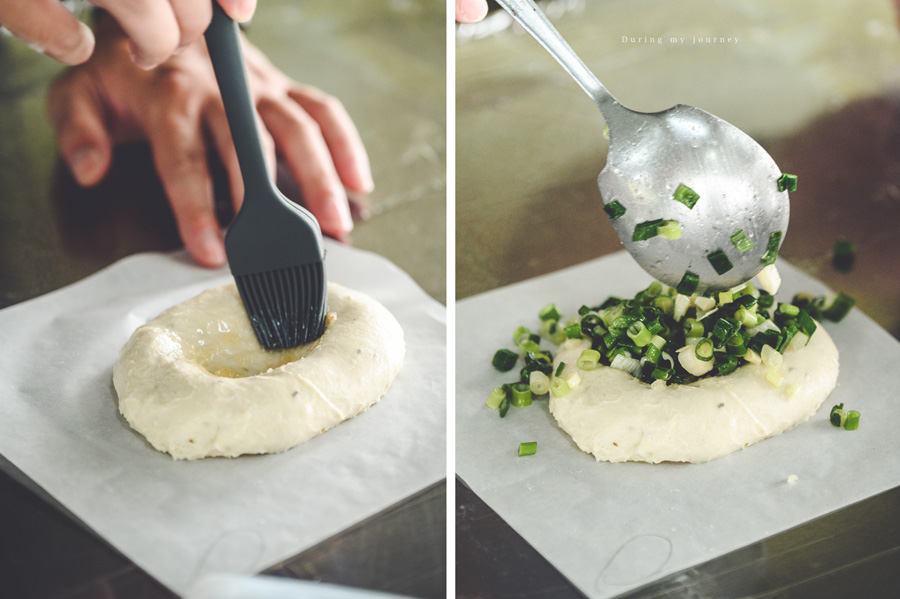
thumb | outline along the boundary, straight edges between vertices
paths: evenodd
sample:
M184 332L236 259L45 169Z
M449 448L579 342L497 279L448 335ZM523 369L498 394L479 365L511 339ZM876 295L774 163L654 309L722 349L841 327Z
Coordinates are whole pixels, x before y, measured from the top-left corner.
M86 187L95 185L102 180L109 168L112 158L112 141L106 127L99 103L90 92L84 78L80 77L76 76L59 80L51 88L48 98L48 111L56 133L58 146L73 175L79 184Z
M249 21L255 12L257 0L218 0L219 4L228 16L233 20L239 23Z

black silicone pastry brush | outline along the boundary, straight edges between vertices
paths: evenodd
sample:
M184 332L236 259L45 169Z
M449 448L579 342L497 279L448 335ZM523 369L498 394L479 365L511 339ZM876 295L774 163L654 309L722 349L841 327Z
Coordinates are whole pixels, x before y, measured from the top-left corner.
M327 294L321 228L310 212L290 201L277 190L268 172L246 74L237 26L213 0L213 18L205 36L237 153L244 185L244 200L225 237L226 254L242 300L257 337L266 349L289 348L318 339L324 331Z

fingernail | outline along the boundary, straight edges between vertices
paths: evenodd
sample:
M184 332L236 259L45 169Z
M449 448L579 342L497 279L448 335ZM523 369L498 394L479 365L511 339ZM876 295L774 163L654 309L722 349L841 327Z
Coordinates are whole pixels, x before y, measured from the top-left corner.
M72 172L78 183L83 186L88 186L96 183L100 177L104 164L103 157L100 151L96 147L88 146L76 150L71 156L69 161Z
M370 203L364 195L353 193L348 193L348 200L350 208L351 216L354 220L368 220L372 217L372 212Z
M226 256L222 239L218 231L207 229L200 234L197 240L199 249L207 265L216 267L224 265L226 261Z
M248 21L252 18L256 4L256 0L242 0L236 4L235 11L234 20L240 22L244 22Z
M133 42L129 42L129 52L134 63L140 68L146 70L150 70L156 67L157 63L149 60L142 54Z
M353 222L348 203L345 195L341 194L332 201L326 202L320 221L320 223L326 232L339 236L348 233L353 230Z

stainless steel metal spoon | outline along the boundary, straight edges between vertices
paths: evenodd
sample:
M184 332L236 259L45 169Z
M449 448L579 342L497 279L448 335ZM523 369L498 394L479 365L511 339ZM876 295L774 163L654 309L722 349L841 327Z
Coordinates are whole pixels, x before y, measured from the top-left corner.
M620 104L589 70L531 0L497 0L501 6L559 62L600 108L609 130L609 150L606 165L597 180L605 207L617 201L626 211L611 222L626 248L643 268L656 279L676 287L688 271L699 277L698 291L713 291L731 288L752 278L766 265L763 261L772 234L776 234L778 247L787 229L789 214L788 192L778 190L777 181L782 173L765 150L745 133L719 118L691 106L679 105L653 114L633 111ZM636 225L658 219L677 221L681 227L681 238L672 240L659 235L643 241L632 241ZM692 208L673 199L676 190L682 184L700 196ZM708 257L721 251L733 267L719 274ZM740 230L755 245L741 253L731 238Z

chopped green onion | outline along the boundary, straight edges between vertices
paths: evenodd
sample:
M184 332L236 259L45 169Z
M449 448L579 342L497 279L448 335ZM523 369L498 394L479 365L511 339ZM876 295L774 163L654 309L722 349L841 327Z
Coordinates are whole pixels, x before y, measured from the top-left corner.
M785 390L785 396L789 399L794 399L799 393L801 386L799 382L793 382L788 385Z
M564 396L570 392L570 388L566 380L562 378L555 378L551 380L550 387L551 392L555 398L560 398Z
M652 306L659 308L666 315L671 315L674 307L674 300L669 296L660 295L660 296L654 298Z
M516 383L511 386L512 396L512 405L516 407L525 407L532 404L532 392L529 385L525 383Z
M765 376L766 379L773 387L778 388L782 385L784 377L775 369L770 367L767 372Z
M680 183L674 192L673 199L685 205L690 209L692 209L700 197L697 193L685 185Z
M678 293L688 296L695 292L699 284L699 276L690 271L686 271L676 289Z
M518 346L529 339L531 332L529 329L523 326L519 326L514 332L513 337L514 344Z
M845 404L841 403L832 407L830 414L830 421L833 426L837 427L841 427L846 423L847 412L843 408Z
M524 355L530 352L537 355L542 353L540 347L536 342L529 339L519 345L520 350Z
M579 369L584 370L595 370L598 366L601 355L597 350L589 349L585 349L581 354L578 359L576 364Z
M616 220L626 213L626 209L619 201L615 200L605 205L604 206L604 210L607 214L611 220Z
M744 327L749 328L757 325L757 315L752 313L744 307L740 307L735 313L734 318L741 323Z
M658 362L661 355L661 350L655 345L651 343L647 345L645 349L644 356L649 363L656 365Z
M663 219L656 219L654 220L646 221L636 224L631 241L643 241L657 236L659 227L664 223Z
M720 348L725 344L726 340L736 333L739 329L741 325L737 320L729 317L722 317L717 320L712 330L711 335L715 343L715 348Z
M547 374L540 371L531 371L529 378L529 386L533 395L543 395L549 392L550 380Z
M652 337L653 334L642 321L636 321L629 325L626 332L628 336L634 343L638 347L643 347L647 345Z
M847 414L846 421L844 425L845 430L857 430L859 426L860 413L854 410L850 410Z
M797 322L801 331L808 336L812 336L818 326L806 310L800 309L797 319Z
M836 241L834 246L832 263L835 269L839 271L846 272L851 269L855 260L856 250L856 245L852 242L840 236Z
M703 337L705 332L703 324L694 318L685 318L683 325L683 330L685 337Z
M840 322L849 312L855 304L855 299L852 297L840 291L830 306L824 311L823 316L829 320L836 322Z
M730 290L719 292L718 297L718 304L721 306L730 303L734 300L733 292Z
M761 260L763 262L767 265L773 265L777 259L779 249L781 240L783 234L782 231L776 231L770 234L767 246L767 249Z
M667 381L671 378L674 372L671 368L665 367L655 367L652 372L651 375L654 379L659 380Z
M511 404L509 397L504 397L500 404L499 409L499 415L501 418L505 417L509 410Z
M771 308L774 304L774 296L768 293L761 293L757 301L760 308Z
M783 173L777 180L777 187L778 191L784 191L786 190L792 192L796 191L797 187L797 176L792 174Z
M519 457L535 455L537 450L537 441L533 442L526 442L520 443L518 453Z
M561 376L561 375L564 370L566 366L566 362L560 362L555 372L554 376L558 377Z
M548 321L552 320L557 321L560 319L561 315L557 308L555 304L552 303L545 306L541 309L539 313L539 317L541 321Z
M775 348L767 344L762 346L760 353L762 363L777 370L781 367L783 360L782 354L778 352Z
M704 362L712 361L714 348L713 347L713 343L711 339L704 337L697 341L694 348L694 353L696 358Z
M701 310L707 312L713 309L716 305L715 299L710 297L699 296L694 299L694 305Z
M790 316L797 316L799 313L799 308L789 303L781 302L778 307L777 313Z
M743 231L742 229L739 229L730 236L731 241L735 248L741 253L743 253L753 248L755 245Z
M757 275L757 279L761 288L766 292L774 295L780 287L782 280L777 268L774 264L767 264Z
M564 329L565 334L568 339L578 339L582 338L582 329L581 324L578 323L567 326Z
M660 225L657 230L658 235L664 238L673 240L681 238L682 234L682 231L680 223L676 221L669 220Z
M486 402L487 406L492 409L498 409L501 403L507 396L506 391L502 387L498 387L493 389L492 393L491 393Z
M744 356L748 351L745 340L742 334L738 333L728 338L726 342L726 353L740 357Z
M737 368L738 362L736 356L728 354L717 360L715 366L717 376L723 376L732 373Z
M518 361L519 355L515 352L505 349L500 349L495 354L492 360L492 364L494 368L501 372L506 372L512 369Z
M718 249L706 255L708 260L718 274L721 275L729 271L733 268L733 264L722 249Z

